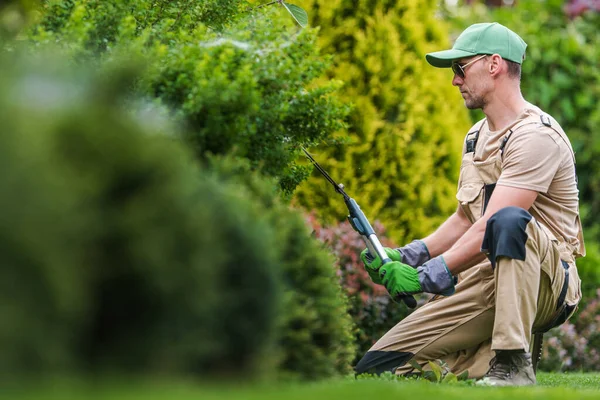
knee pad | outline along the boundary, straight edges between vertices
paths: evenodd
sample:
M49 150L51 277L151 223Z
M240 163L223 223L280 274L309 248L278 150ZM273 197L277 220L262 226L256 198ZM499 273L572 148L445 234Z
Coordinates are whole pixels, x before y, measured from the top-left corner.
M526 244L528 237L526 230L527 225L534 218L527 211L521 208L511 206L501 209L493 215L487 222L481 250L486 253L494 269L497 257L504 256L510 258L524 261L526 254Z

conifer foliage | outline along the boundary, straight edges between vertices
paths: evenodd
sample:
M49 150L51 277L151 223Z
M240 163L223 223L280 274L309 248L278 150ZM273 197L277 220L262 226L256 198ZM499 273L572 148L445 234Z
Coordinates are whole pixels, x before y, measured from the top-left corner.
M334 54L334 67L329 70L329 77L344 80L343 99L355 106L349 122L350 140L343 144L315 149L315 156L336 180L344 184L369 217L382 221L393 241L401 242L425 235L454 210L456 202L454 198L459 167L461 142L469 126L468 118L458 91L451 86L451 72L430 67L425 60L425 53L443 49L450 45L445 25L435 17L436 2L429 0L352 2L341 0L326 1L307 1L303 3L312 18L312 24L320 27L323 51ZM339 198L322 178L315 176L300 188L297 199L306 208L315 209L322 220L344 217L345 209Z

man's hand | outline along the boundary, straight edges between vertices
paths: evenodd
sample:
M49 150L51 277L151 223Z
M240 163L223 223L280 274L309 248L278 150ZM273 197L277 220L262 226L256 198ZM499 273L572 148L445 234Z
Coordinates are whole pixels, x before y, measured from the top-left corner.
M360 257L372 281L377 284L382 284L381 279L378 272L382 264L382 260L376 255L371 255L368 249L364 249L361 254ZM388 257L393 261L401 261L401 254L397 250L385 247L384 249Z
M421 265L430 259L429 252L424 242L420 240L415 240L410 243L400 248L394 249L388 248L384 248L388 257L393 261L397 261L415 268ZM381 259L376 255L371 255L366 248L361 254L360 257L366 269L374 283L382 284L377 272L381 265Z
M399 298L403 296L424 292L448 296L454 293L456 280L449 271L442 257L440 256L427 262L421 266L415 269L407 265L396 261L383 265L379 270L379 275L383 284L393 299Z
M423 241L419 240L414 240L401 248L395 249L400 253L401 259L392 261L399 261L404 264L408 265L415 268L430 260L430 254L426 245Z

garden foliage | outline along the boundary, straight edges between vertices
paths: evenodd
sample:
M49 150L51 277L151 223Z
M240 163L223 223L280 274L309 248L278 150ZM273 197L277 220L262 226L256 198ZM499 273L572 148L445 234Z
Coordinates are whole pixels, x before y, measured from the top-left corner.
M354 360L355 364L379 338L409 314L410 310L402 303L395 303L388 294L384 286L375 284L371 280L359 256L366 246L364 242L347 221L333 226L325 227L320 224L314 214L306 216L308 222L313 229L315 237L322 241L335 256L335 263L338 278L348 299L350 307L349 312L354 321L355 329L354 335L357 348ZM397 247L391 240L386 237L384 228L379 222L375 222L374 227L382 244L387 247ZM417 296L418 304L422 305L426 300L426 296Z
M229 168L224 160L213 159L211 169L199 169L182 141L151 128L135 111L128 89L138 70L86 72L84 67L70 68L43 58L19 61L19 55L1 56L0 102L2 169L0 180L6 192L2 199L5 215L0 226L4 263L0 274L3 323L0 329L0 376L70 371L144 373L167 375L234 376L238 379L260 375L288 375L308 379L348 372L352 354L351 321L333 271L329 253L310 235L302 216L280 203L274 184L251 174L249 166L235 179L222 172Z
M289 195L308 174L308 168L295 162L299 146L328 140L332 133L341 128L348 108L332 96L339 82L316 82L328 65L328 61L316 47L316 29L301 29L283 7L266 7L249 11L249 3L240 0L178 1L120 0L116 1L80 0L46 2L44 16L30 35L36 43L56 43L69 53L72 61L91 58L103 62L119 62L134 54L144 55L148 70L136 80L135 91L168 106L185 127L184 137L199 159L205 160L208 154L231 154L250 161L252 167L265 175L277 178L283 193Z
M328 71L328 78L343 79L345 85L341 92L342 98L355 106L349 120L349 139L332 146L321 146L314 150L315 157L337 181L343 183L368 216L379 219L386 227L389 237L400 244L430 234L456 207L455 193L460 161L461 143L470 125L460 94L451 84L452 75L449 71L433 68L425 60L425 53L449 47L447 27L435 16L437 2L429 0L405 1L354 2L335 0L325 2L307 0L302 2L310 11L311 23L321 28L319 39L324 51L335 55L334 64ZM297 200L303 207L316 211L319 219L329 224L344 219L346 209L328 183L316 174L298 191Z
M277 233L277 246L281 251L281 263L280 268L283 279L283 300L280 304L280 312L278 322L278 363L280 376L286 378L319 379L350 372L356 344L352 335L354 327L351 317L353 311L341 289L338 275L333 267L335 260L331 253L311 232L300 212L290 209L288 205L277 201L274 185L266 185L258 175L250 173L248 164L227 158L211 158L211 168L221 178L240 187L246 186L245 196L256 200L264 209L264 216Z
M62 371L69 368L95 372L105 369L173 374L233 372L243 376L271 369L276 365L267 363L274 346L278 306L282 293L279 285L281 264L274 227L264 220L262 210L231 187L197 171L188 152L173 139L153 132L119 107L121 86L128 79L103 79L73 71L71 76L28 67L32 60L21 63L14 57L2 59L1 102L4 204L3 234L2 303L3 308L1 373ZM43 68L53 70L47 61Z

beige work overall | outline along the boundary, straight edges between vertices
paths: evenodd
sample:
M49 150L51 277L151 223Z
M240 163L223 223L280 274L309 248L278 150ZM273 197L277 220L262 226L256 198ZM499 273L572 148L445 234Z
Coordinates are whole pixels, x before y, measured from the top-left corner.
M580 298L580 283L574 259L578 250L558 239L544 224L534 205L529 211L533 217L526 227L527 236L525 261L499 256L493 269L488 259L460 274L455 294L449 297L437 296L399 323L375 343L359 364L363 372L380 373L387 370L400 374L414 372L408 361L412 359L426 368L427 360L443 359L455 374L468 370L470 378L478 378L486 373L495 350L529 349L532 332L547 330L558 319L566 319L573 313ZM506 139L496 152L482 162L473 161L474 151L468 152L463 156L457 199L468 218L474 222L482 216L490 194L486 195L491 185L496 183L501 173L502 154ZM528 123L541 123L538 116L525 119L514 126L511 133ZM566 138L557 122L555 131ZM569 278L565 279L567 270Z

